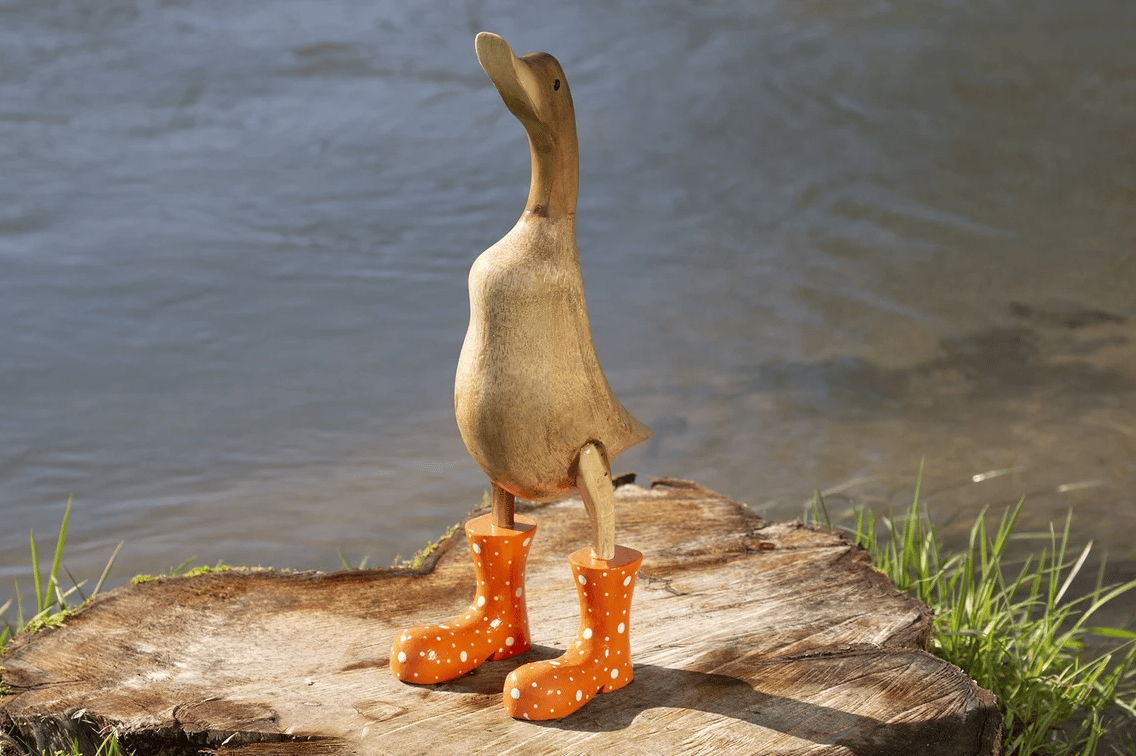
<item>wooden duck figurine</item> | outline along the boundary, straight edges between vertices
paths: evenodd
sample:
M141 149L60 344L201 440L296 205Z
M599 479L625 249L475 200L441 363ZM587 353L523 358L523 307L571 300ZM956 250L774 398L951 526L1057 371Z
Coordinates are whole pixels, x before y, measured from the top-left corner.
M505 659L530 648L523 582L524 563L537 523L514 514L514 497L550 502L578 489L593 526L593 543L569 556L581 607L580 629L568 652L559 659L525 664L507 677L503 699L507 712L516 718L549 719L569 715L597 694L624 686L633 679L628 634L631 595L642 554L615 544L611 460L627 448L650 437L650 430L624 408L609 386L594 351L575 237L575 217L578 183L578 148L573 104L566 77L557 60L545 52L518 58L502 37L482 31L475 40L478 59L507 106L526 129L532 160L532 179L524 213L510 232L476 259L469 274L470 320L458 365L455 386L455 409L461 435L470 453L492 481L492 514L470 520L465 527L477 578L476 599L464 616L446 624L411 628L396 638L391 651L391 672L406 682L431 683L452 679L491 659Z
M532 162L532 178L525 211L509 233L476 259L469 276L471 319L457 368L455 403L458 425L467 448L494 484L494 502L511 494L535 501L555 500L578 487L577 458L597 453L608 462L629 447L650 437L650 430L630 415L611 390L594 351L575 237L575 219L578 179L578 150L573 104L567 81L557 60L544 52L517 58L503 38L484 32L477 36L477 56L507 105L528 132ZM595 548L600 556L610 559L612 543L600 532ZM583 472L582 495L602 496ZM497 507L499 525L508 526L509 505Z

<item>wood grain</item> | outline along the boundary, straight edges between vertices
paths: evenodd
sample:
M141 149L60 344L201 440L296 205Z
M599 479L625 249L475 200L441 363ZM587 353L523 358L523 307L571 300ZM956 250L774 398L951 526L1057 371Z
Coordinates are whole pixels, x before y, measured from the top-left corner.
M472 567L459 536L446 541L421 571L369 570L329 574L235 571L124 586L94 601L60 627L16 638L0 661L10 693L0 700L0 726L35 748L59 747L74 737L89 750L109 728L142 752L316 754L414 754L443 749L472 754L933 754L973 756L998 753L1002 721L994 698L957 669L922 650L931 627L928 609L901 594L843 536L790 523L766 523L750 510L695 484L659 480L648 489L626 484L615 491L626 541L646 554L632 610L631 639L636 679L628 688L600 697L567 719L537 724L511 720L501 709L501 691L506 674L523 663L560 654L577 629L577 604L565 555L589 539L589 525L578 498L524 509L541 524L530 556L527 583L534 650L508 661L491 662L463 678L431 688L397 682L386 668L391 639L403 626L446 618L464 608L473 592Z

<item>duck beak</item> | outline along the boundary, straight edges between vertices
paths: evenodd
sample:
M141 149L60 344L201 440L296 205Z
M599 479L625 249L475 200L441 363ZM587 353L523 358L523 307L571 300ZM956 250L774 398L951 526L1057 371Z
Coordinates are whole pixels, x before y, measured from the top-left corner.
M538 89L536 77L526 62L516 56L507 42L498 35L487 32L481 32L476 36L475 47L479 62L497 89L509 110L520 120L527 125L533 121L539 122L534 94Z

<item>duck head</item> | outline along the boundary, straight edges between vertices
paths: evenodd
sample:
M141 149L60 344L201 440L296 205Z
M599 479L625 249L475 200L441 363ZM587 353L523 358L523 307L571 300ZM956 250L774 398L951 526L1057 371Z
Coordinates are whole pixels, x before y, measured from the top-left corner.
M525 213L541 217L574 219L578 187L578 147L573 103L567 80L558 61L547 53L537 52L521 57L516 56L506 41L496 34L481 31L476 38L476 51L479 62L500 94L506 106L522 123L528 136L532 161L532 179Z

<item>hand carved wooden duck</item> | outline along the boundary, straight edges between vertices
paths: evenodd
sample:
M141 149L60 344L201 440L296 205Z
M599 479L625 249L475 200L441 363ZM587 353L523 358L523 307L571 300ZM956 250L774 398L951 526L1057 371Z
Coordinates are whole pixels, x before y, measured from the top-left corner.
M514 497L547 502L578 489L593 525L593 543L569 556L581 605L580 630L568 652L558 659L518 667L505 681L504 708L517 718L548 719L568 715L597 694L627 685L632 677L628 632L630 604L641 553L615 544L610 461L627 448L650 437L650 430L629 414L610 389L594 351L575 237L575 217L578 183L578 149L573 104L566 77L557 60L545 52L518 58L503 38L482 31L475 40L478 59L504 101L527 131L532 161L532 178L525 211L511 231L476 259L469 276L471 316L455 380L455 408L459 429L469 451L491 480L493 512L465 525L478 582L474 603L463 617L442 625L409 628L396 639L391 650L391 672L406 682L433 683L463 675L489 658L505 659L530 649L523 583L524 562L537 526L532 519L514 516Z
M650 437L649 429L630 415L611 390L594 351L575 236L578 171L578 148L573 104L567 81L557 60L544 52L517 58L503 38L483 32L477 36L477 57L510 110L526 127L532 158L532 177L526 209L511 231L476 260L469 274L470 322L458 365L454 399L458 424L467 448L498 489L534 501L553 500L578 487L577 459L589 443L610 460L632 445ZM610 559L610 545L597 542L596 552Z

